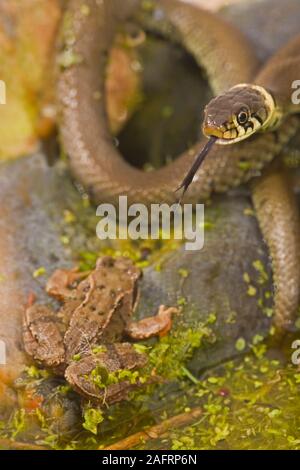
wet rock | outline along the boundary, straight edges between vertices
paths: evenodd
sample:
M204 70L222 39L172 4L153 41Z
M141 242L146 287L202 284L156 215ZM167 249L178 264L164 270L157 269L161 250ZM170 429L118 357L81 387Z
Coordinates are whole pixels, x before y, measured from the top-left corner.
M0 235L1 278L0 287L0 339L5 346L6 355L4 364L0 366L0 377L1 394L4 398L9 395L6 386L11 384L23 369L27 361L23 351L22 340L22 317L24 308L31 292L41 293L41 287L34 277L33 273L42 266L47 271L64 261L64 255L56 226L55 215L50 216L47 210L51 203L55 184L52 172L48 170L43 156L34 156L23 160L2 164L0 168L0 194L1 202ZM59 210L59 205L55 204L52 209L56 215ZM2 405L5 406L5 400L1 400Z
M0 164L0 191L1 205L0 228L0 257L1 261L0 276L0 339L4 347L5 357L1 357L0 378L1 410L14 403L15 395L9 388L22 371L28 362L24 352L22 341L22 319L25 306L37 296L41 301L49 302L49 298L45 295L44 288L48 276L57 268L62 266L69 267L73 265L72 251L69 246L64 244L62 240L63 230L62 223L64 210L70 205L81 204L81 198L71 183L60 163L54 167L49 167L45 156L38 154L21 160ZM78 235L74 233L74 246L85 246L83 240L83 230L78 229ZM85 212L87 218L90 212L88 208Z
M271 322L267 315L271 314L272 299L270 298L272 290L272 281L271 270L266 248L260 234L256 219L251 215L251 205L249 199L243 195L216 198L212 207L206 208L206 220L211 228L205 231L205 245L201 251L186 251L184 247L177 251L167 255L160 261L161 270L150 267L145 270L142 291L142 296L138 312L141 316L155 310L161 302L170 305L184 303L182 317L178 319L177 328L195 327L200 323L205 324L208 318L216 318L210 326L217 340L196 352L191 365L195 373L224 361L248 350L255 335L267 336Z

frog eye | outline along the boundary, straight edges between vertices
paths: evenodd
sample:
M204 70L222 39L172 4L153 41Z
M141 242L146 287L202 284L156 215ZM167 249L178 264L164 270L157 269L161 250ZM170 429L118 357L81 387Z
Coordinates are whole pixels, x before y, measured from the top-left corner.
M241 110L238 115L237 118L237 120L240 125L245 125L248 120L248 114L246 110Z

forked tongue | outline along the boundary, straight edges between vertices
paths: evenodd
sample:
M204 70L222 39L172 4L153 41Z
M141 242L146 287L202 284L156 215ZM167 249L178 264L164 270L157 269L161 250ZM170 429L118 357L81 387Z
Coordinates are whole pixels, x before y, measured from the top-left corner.
M184 189L181 196L179 200L180 204L187 190L192 182L195 175L206 157L215 143L217 139L217 137L213 136L211 136L209 140L196 158L192 166L187 174L184 179L182 183L175 192L182 190L180 189Z

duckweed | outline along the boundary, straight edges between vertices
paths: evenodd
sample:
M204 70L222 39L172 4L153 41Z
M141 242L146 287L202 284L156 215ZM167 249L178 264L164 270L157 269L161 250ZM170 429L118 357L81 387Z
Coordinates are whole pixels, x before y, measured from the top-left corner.
M246 346L246 342L244 338L240 338L236 341L235 346L237 351L241 351L245 350Z
M102 423L104 419L103 414L100 409L91 408L87 408L84 412L84 415L83 428L92 433L96 435L98 431L98 427L100 423Z
M37 278L46 274L46 270L45 267L40 267L34 271L33 274L33 278Z

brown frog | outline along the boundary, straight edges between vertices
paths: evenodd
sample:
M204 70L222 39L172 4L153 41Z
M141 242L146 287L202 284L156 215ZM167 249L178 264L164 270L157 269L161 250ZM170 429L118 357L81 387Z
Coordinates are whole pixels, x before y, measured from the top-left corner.
M146 318L138 322L131 321L131 317L137 305L139 297L138 283L143 273L128 259L123 257L116 259L105 257L98 260L95 269L88 273L81 273L76 270L57 270L47 282L46 290L48 294L63 302L61 309L56 313L47 306L35 304L28 306L25 312L23 337L26 352L45 367L50 367L63 374L72 387L84 396L96 401L103 401L110 404L124 399L132 389L142 385L137 375L135 380L126 376L126 371L134 371L145 365L147 361L146 355L137 352L132 344L120 342L125 336L138 340L165 334L169 331L172 325L172 315L177 312L177 308L160 307L156 316Z

